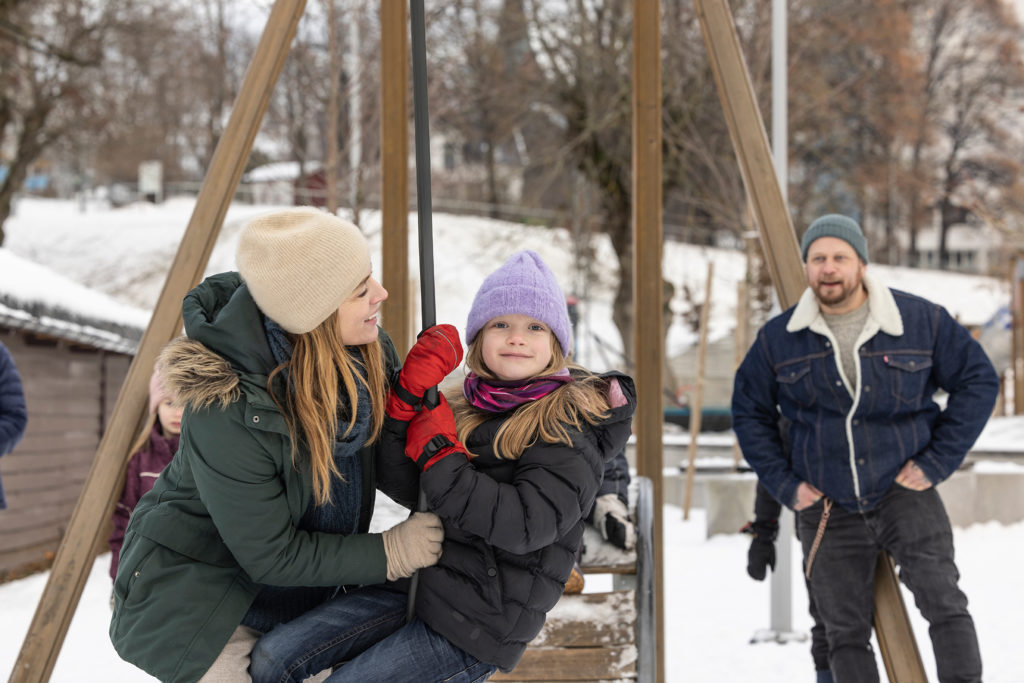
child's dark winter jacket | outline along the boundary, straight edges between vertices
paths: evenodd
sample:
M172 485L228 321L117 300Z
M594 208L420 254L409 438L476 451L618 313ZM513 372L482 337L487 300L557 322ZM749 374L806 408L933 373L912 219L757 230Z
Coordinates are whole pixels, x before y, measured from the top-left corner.
M585 515L590 509L602 483L606 462L621 452L629 436L636 398L632 379L618 373L605 375L618 380L628 403L613 410L604 422L572 434L573 446L536 442L517 460L499 459L491 447L496 433L510 413L498 414L475 429L465 446L476 456L471 461L457 454L443 458L423 474L420 480L430 508L444 521L445 537L441 558L436 566L421 569L415 614L439 634L478 659L508 672L518 663L526 647L542 628L547 614L561 596L582 539Z
M179 444L179 435L163 436L159 424L154 424L147 443L130 458L127 468L125 483L122 495L115 508L113 515L113 529L108 541L111 552L110 575L112 579L116 576L119 555L130 516L141 497L152 489L158 476L171 461Z

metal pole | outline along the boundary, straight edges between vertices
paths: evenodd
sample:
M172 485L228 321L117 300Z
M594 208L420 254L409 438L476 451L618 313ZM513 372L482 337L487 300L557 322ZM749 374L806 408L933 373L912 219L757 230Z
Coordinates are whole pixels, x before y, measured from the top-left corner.
M787 11L786 0L772 0L772 59L771 63L772 113L772 154L783 202L787 200L788 148L787 70ZM770 579L770 630L779 638L792 631L792 540L794 525L794 514L784 506L779 521L780 532L777 537L777 562Z
M417 201L422 328L426 329L434 324L436 316L434 289L434 278L429 140L427 96L424 11L423 0L410 0L410 12L414 113L414 131ZM407 609L407 622L413 618L415 611L415 602L419 576L417 572L411 579ZM426 402L436 402L438 388L432 387L424 398ZM417 509L423 511L427 509L425 494L421 490Z

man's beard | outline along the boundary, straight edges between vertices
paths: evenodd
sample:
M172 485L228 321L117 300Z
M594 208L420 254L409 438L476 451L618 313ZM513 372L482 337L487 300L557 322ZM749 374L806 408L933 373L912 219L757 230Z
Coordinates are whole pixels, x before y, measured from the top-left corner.
M814 288L814 293L819 302L831 307L836 307L850 299L861 287L861 283L859 280L849 284L845 282L831 283L828 287L819 282Z

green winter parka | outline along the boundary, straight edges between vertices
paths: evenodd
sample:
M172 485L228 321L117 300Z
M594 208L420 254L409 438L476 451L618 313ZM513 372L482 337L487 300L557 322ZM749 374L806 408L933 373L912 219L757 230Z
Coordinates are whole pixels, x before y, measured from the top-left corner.
M196 681L208 670L247 611L262 586L334 586L382 583L386 580L386 559L380 534L367 533L373 509L376 484L391 493L377 478L375 444L360 451L363 487L358 534L347 536L298 530L298 522L312 501L312 479L308 467L293 467L287 423L267 389L268 374L276 365L263 328L262 315L237 272L212 276L190 292L182 303L187 338L175 339L161 354L168 385L186 405L179 449L150 492L139 501L127 529L114 588L114 608L109 635L120 656L163 681ZM380 330L388 379L394 381L400 363L390 339ZM309 456L300 444L298 462Z

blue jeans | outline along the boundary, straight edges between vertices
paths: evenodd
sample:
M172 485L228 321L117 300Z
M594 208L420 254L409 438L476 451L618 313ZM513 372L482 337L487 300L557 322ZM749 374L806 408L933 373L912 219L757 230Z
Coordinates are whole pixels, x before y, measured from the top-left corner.
M273 683L298 682L325 669L335 667L327 682L349 681L390 683L396 681L450 681L454 683L472 683L485 680L498 669L494 666L480 662L449 642L418 619L405 623L407 595L378 585L344 593L289 622L277 626L261 638L253 649L249 671L254 683Z
M870 644L874 605L874 575L878 551L885 549L900 567L900 578L910 590L922 615L928 622L940 682L981 682L981 659L974 623L967 609L967 598L958 587L959 573L955 565L952 532L944 506L934 487L918 493L893 483L880 504L866 513L850 512L834 505L817 554L813 560L810 587L818 610L826 626L831 671L837 683L878 682L879 676ZM823 511L822 501L798 513L799 536L806 561Z

